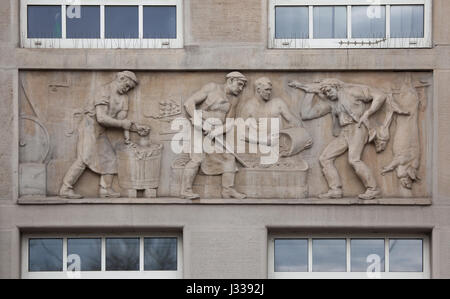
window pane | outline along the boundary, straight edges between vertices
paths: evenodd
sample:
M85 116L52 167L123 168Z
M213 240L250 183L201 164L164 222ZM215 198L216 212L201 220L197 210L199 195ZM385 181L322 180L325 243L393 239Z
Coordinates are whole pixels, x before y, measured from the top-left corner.
M392 5L391 8L391 37L396 38L424 38L424 5Z
M386 35L386 6L352 6L352 38L384 38Z
M343 6L318 6L314 8L314 38L347 38L347 7Z
M28 17L27 22L28 34L28 38L62 38L62 27L61 14L61 6L44 6L30 5L27 7Z
M144 34L144 38L176 38L176 6L144 6L144 18L143 22Z
M68 7L67 12L67 38L100 38L100 6L73 6L73 8Z
M411 239L390 239L390 244L389 271L392 272L422 272L423 268L422 263L423 263L422 240L418 239L415 240Z
M139 38L138 13L138 6L105 6L105 38Z
M384 255L385 250L384 245L384 239L351 239L351 272L368 272L369 269L372 272L378 270L382 272L384 271L385 258ZM368 269L370 266L376 264L374 263L379 262L379 267Z
M346 272L346 239L314 239L312 252L313 258L313 272Z
M29 239L29 272L50 271L63 271L63 239Z
M285 38L289 39L302 38L309 38L309 8L301 6L279 6L275 8L275 38Z
M106 271L139 271L139 253L140 249L139 242L139 238L106 238Z
M177 238L144 238L144 270L149 271L177 271Z
M276 239L274 247L275 265L275 272L308 272L308 239Z
M72 255L78 255L80 259L80 271L101 271L101 239L67 239L68 262L68 266L73 264L77 260L71 260L70 257Z

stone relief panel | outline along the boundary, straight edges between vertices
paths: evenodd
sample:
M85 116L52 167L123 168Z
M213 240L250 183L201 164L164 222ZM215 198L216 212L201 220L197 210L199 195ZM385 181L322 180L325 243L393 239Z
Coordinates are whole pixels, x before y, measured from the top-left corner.
M25 71L20 73L20 123L19 166L20 196L45 197L73 199L88 198L171 198L183 200L214 199L298 199L337 200L341 198L358 198L362 201L395 198L427 198L431 196L432 74L425 72L297 72L130 72L81 72ZM195 140L199 135L202 142L198 153ZM174 150L174 144L183 144L183 151ZM187 135L190 143L182 143ZM206 145L214 151L205 150Z

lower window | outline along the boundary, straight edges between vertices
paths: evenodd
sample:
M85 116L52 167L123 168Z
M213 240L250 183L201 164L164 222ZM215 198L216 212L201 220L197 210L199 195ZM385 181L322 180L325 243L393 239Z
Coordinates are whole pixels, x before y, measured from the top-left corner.
M358 235L337 235L272 234L269 238L269 278L414 278L421 279L430 278L429 246L429 237L424 235L402 235L380 234Z
M182 278L181 236L177 234L122 235L109 235L80 234L76 235L25 235L22 239L22 278L156 278L160 279L177 278Z

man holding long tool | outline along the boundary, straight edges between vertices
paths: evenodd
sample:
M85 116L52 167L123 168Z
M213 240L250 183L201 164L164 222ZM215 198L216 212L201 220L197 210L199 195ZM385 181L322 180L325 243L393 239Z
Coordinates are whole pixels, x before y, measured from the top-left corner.
M225 146L225 141L221 142L220 138L215 138L220 134L224 134L234 127L209 126L198 127L194 122L194 115L196 111L201 112L203 121L208 121L213 119L220 120L221 124L225 124L227 118L234 118L235 111L237 103L237 98L243 90L247 82L247 78L242 74L238 72L231 72L226 77L226 83L222 84L210 83L206 85L187 100L184 105L187 114L193 123L193 130L197 132L201 136L206 134L209 139L214 140L220 146L225 147L225 153L198 153L191 151L190 156L190 160L186 165L183 173L181 191L181 198L194 199L201 197L197 194L193 193L192 186L195 178L200 168L207 175L222 175L222 198L232 198L243 199L247 195L237 192L234 188L235 175L237 171L236 160L236 155Z

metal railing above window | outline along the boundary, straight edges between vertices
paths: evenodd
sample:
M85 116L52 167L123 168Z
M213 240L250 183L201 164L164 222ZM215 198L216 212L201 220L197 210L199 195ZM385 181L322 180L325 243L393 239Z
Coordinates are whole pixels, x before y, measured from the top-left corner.
M325 0L321 1L309 0L270 0L269 13L269 48L284 48L288 49L309 48L425 48L432 47L431 30L432 0Z

